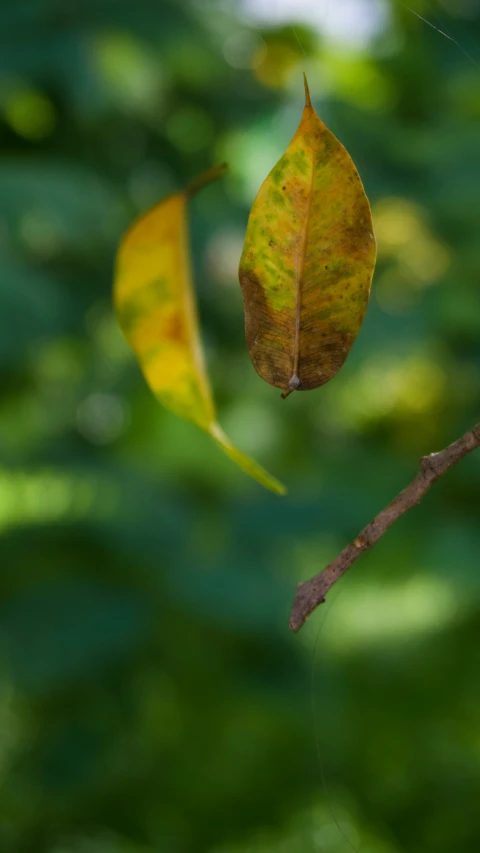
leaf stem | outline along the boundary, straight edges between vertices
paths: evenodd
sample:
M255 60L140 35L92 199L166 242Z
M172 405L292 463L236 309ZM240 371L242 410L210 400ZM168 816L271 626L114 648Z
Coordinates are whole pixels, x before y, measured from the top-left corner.
M186 187L185 192L188 198L190 198L197 192L205 186L222 176L228 168L228 164L224 162L208 169L192 180Z

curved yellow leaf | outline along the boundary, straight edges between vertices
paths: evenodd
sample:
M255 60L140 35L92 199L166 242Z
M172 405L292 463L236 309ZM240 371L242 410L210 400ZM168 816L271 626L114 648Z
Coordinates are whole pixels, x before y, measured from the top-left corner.
M217 444L247 473L263 485L280 494L285 492L284 487L253 461L235 449L216 422L216 412L205 367L199 332L195 296L192 288L187 227L187 202L192 193L221 174L224 167L217 167L200 176L186 191L175 194L164 200L136 220L122 240L117 254L114 290L114 302L118 321L128 342L136 354L147 383L160 401L177 415L191 421L214 438Z
M309 390L324 384L340 369L361 326L367 306L376 257L376 249L369 204L356 168L346 150L319 118L311 104L307 82L305 77L306 104L299 127L287 150L263 183L251 210L239 273L245 305L246 338L252 362L259 375L272 385L284 389L284 397L294 390Z

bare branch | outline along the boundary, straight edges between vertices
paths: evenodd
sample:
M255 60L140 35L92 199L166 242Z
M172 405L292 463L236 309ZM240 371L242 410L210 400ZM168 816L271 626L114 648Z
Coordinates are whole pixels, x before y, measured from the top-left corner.
M290 618L290 629L295 632L299 630L316 607L325 601L325 596L336 581L344 574L363 552L374 546L392 524L402 515L418 503L434 482L442 476L448 469L465 456L480 446L480 422L456 441L441 451L422 458L419 472L413 481L361 531L354 541L350 544L321 572L310 580L298 584Z

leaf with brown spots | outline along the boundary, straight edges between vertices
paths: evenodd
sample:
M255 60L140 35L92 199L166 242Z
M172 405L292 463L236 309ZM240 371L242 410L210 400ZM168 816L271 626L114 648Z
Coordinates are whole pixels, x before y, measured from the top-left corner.
M127 340L137 357L148 385L163 404L177 415L191 421L210 435L226 454L248 474L267 488L282 495L286 489L253 460L234 447L217 422L214 404L205 366L198 325L196 303L191 280L187 218L187 202L194 192L221 174L225 167L221 166L207 171L184 191L170 196L148 211L133 224L122 240L117 254L114 290L114 300L117 318Z
M287 150L263 183L251 210L239 273L245 307L246 339L253 365L260 376L272 385L284 389L284 398L294 390L310 390L326 383L342 366L362 324L368 302L376 257L376 249L369 203L357 171L347 151L319 118L312 106L305 77L306 104L299 127Z

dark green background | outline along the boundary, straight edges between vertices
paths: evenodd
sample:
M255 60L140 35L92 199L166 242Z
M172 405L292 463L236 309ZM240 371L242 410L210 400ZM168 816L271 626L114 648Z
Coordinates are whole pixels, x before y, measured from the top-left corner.
M458 40L461 49L399 5L390 4L384 29L363 49L327 39L306 24L265 26L243 18L240 4L135 0L2 0L0 36L0 585L0 851L13 853L346 853L354 847L363 853L474 853L480 846L480 528L480 453L463 461L348 574L297 637L287 631L288 615L296 582L317 572L413 476L421 454L439 449L480 419L480 10L478 2L416 3L413 8ZM380 256L366 322L343 370L327 387L283 400L253 372L244 343L242 302L236 272L249 208L261 181L292 137L301 113L304 68L318 112L352 153L372 202ZM190 210L195 272L205 346L222 424L236 442L289 485L287 498L272 496L242 474L199 432L165 412L148 391L115 323L111 307L112 264L119 237L137 213L225 157L232 164L229 177L199 194Z

